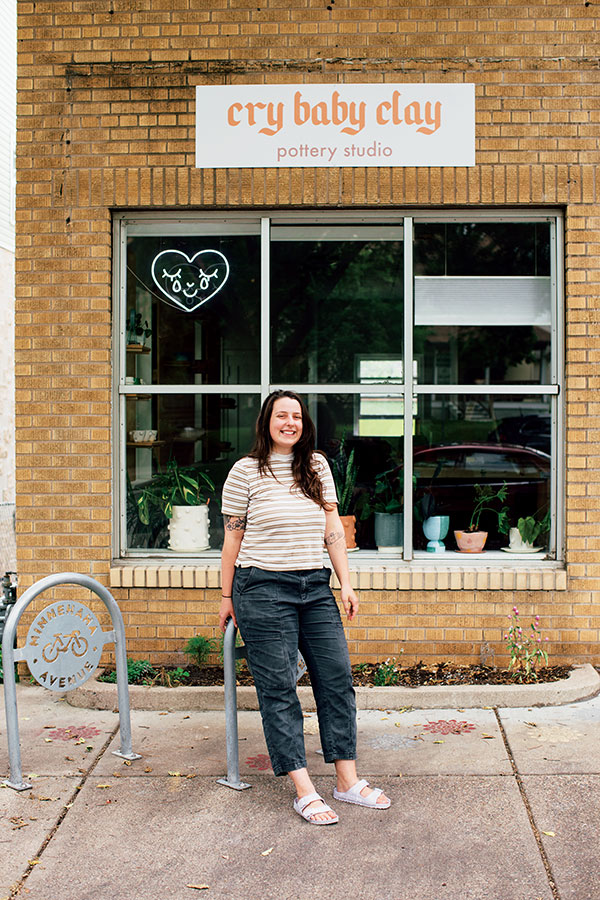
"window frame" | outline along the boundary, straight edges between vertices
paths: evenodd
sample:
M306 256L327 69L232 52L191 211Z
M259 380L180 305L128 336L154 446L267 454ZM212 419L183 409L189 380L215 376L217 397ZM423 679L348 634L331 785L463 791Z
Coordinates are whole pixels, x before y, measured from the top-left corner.
M494 208L449 210L387 210L251 211L127 212L115 213L113 220L113 396L113 557L117 560L139 560L155 558L173 563L183 562L174 552L127 548L126 507L126 434L125 411L127 394L256 394L263 400L272 389L292 389L301 394L387 394L404 399L404 409L412 421L415 405L420 395L443 394L545 395L551 397L551 455L550 488L552 524L549 541L549 559L528 559L537 566L563 561L565 516L564 407L564 226L562 210L530 208L494 210ZM404 276L404 346L401 354L404 360L413 359L414 297L413 250L414 224L441 223L483 223L542 222L550 224L551 353L550 382L542 385L462 384L439 385L416 383L412 365L404 365L404 383L342 384L281 384L270 380L270 247L283 228L311 234L315 229L344 227L344 239L360 226L377 231L388 226L395 229L390 241L402 233ZM249 234L260 235L260 322L260 383L250 384L125 385L127 239L129 235L149 236L161 234L186 235L222 235ZM413 428L404 426L405 509L412 509ZM402 557L386 558L384 565L406 566L415 560L412 515L404 515L404 549ZM442 556L418 553L418 564L465 564L464 555L447 553ZM480 558L469 558L469 565L517 566L519 561L488 552ZM383 561L376 551L362 551L352 557L353 565L371 567ZM215 562L220 551L212 550L193 558L193 562Z

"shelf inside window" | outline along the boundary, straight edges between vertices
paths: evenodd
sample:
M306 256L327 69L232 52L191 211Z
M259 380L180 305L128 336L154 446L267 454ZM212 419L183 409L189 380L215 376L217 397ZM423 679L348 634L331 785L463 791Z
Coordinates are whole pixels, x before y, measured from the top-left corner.
M140 344L127 344L126 347L127 352L131 353L135 353L146 354L151 353L151 347L144 346Z

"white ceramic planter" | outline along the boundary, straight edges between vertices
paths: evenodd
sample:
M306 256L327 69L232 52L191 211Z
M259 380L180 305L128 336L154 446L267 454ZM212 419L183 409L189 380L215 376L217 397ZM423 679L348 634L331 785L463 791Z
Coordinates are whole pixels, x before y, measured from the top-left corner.
M209 517L207 504L199 506L173 506L173 515L168 525L169 533L169 548L174 551L183 552L198 552L209 548Z
M510 550L514 552L533 552L536 548L530 543L522 539L518 527L512 527L509 531L509 542Z

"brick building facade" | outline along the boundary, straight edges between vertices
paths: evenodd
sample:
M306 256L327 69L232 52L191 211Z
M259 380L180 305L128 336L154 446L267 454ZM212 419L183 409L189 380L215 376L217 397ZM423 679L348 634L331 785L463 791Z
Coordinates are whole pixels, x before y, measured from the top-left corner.
M476 559L351 557L362 612L347 630L353 661L394 656L403 647L406 659L507 660L502 637L507 615L516 603L524 616L538 614L551 644L551 661L597 661L600 634L599 545L600 452L597 397L600 320L598 248L600 244L597 177L600 106L596 6L581 2L423 3L341 0L257 4L239 0L19 0L16 316L18 566L21 588L52 572L81 571L111 586L125 616L130 654L163 662L179 660L182 644L194 633L215 634L220 585L216 556L171 560L168 553L120 554L114 537L119 513L115 500L121 460L117 407L129 388L114 388L120 325L113 317L120 285L115 269L117 224L141 217L248 214L256 217L299 213L418 216L454 213L460 218L554 217L560 263L552 277L561 284L554 358L565 379L552 395L554 551L542 560L513 559L500 552ZM470 83L475 85L476 162L469 167L272 168L196 169L194 143L196 86L230 85L399 83Z

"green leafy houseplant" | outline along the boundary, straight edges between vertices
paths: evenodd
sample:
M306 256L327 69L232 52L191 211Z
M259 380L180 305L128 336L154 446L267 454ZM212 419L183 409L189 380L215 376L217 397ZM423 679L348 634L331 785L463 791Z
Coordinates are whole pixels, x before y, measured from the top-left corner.
M517 527L521 538L524 543L534 546L538 537L542 534L546 534L550 529L550 513L548 511L543 518L539 519L534 516L520 517L517 522Z
M498 531L502 534L508 534L510 524L508 514L508 508L504 503L507 496L507 487L506 482L497 490L489 485L475 485L475 501L471 518L469 525L466 531L471 533L479 531L479 524L481 515L485 511L493 513L497 516L498 524Z
M337 455L331 462L331 466L338 498L338 509L340 516L349 515L352 502L354 488L356 483L357 469L354 459L355 453L353 448L348 456L345 447L345 441L342 441Z
M206 473L202 472L197 466L188 466L181 469L176 460L170 460L165 471L157 473L143 490L137 501L140 521L147 525L150 520L150 506L159 507L167 519L171 519L173 514L173 506L197 506L209 503L210 496L215 490L215 485Z
M142 324L142 315L137 313L135 309L131 309L129 313L127 336L127 344L133 344L138 343L138 338L142 338L141 345L145 346L146 340L151 336L152 331L147 320Z
M434 489L434 485L435 481L446 464L446 459L440 458L437 462L436 467L427 485L423 490L423 494L416 502L414 508L414 514L417 521L422 523L429 518L438 515L437 504Z
M414 512L416 521L422 523L427 519L436 515L437 513L437 506L435 498L430 490L428 488L414 505Z
M360 513L361 521L367 518L373 513L378 512L392 514L402 513L403 509L403 469L397 466L376 475L374 486L370 495L363 494L357 504L357 509Z

